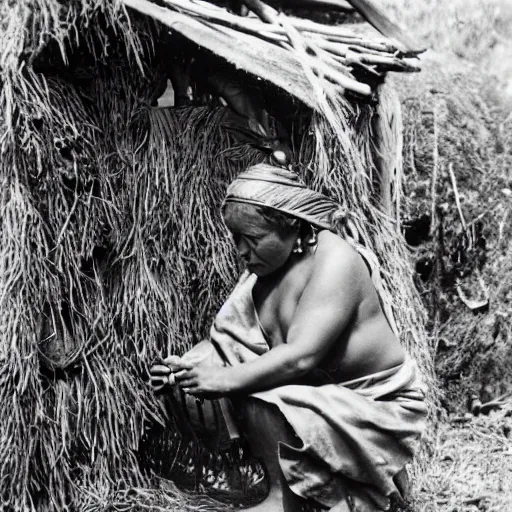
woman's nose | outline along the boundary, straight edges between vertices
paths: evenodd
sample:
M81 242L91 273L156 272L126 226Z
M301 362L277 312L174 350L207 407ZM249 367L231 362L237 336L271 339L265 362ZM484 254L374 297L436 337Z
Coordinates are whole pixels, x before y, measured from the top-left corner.
M248 257L250 253L250 248L247 242L248 241L245 241L243 237L239 237L241 238L236 242L236 247L239 254L243 259L248 259Z

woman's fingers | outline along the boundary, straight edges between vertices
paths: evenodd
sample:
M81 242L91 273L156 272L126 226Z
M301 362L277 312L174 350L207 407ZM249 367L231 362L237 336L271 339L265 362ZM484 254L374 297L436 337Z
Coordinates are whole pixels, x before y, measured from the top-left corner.
M194 375L189 375L191 374L184 376L179 379L177 378L176 380L180 386L186 386L188 382L189 383L193 383L196 384L197 382L197 377Z
M172 371L176 371L182 369L189 369L193 368L196 364L192 362L184 360L184 359L177 356L169 356L162 360L162 363L168 367Z
M166 365L156 364L151 367L149 371L150 371L150 374L155 375L169 375L171 372L170 368Z
M191 377L195 375L192 370L192 368L190 369L184 369L174 372L175 379L179 381L190 377Z
M151 376L150 379L150 384L152 387L154 391L158 391L162 389L168 382L168 378L165 376Z
M198 385L195 373L189 370L182 370L174 374L174 375L179 386L187 393L191 388L195 388Z
M150 374L149 382L152 388L156 391L161 390L164 386L168 385L170 386L174 386L176 382L174 375L171 373L167 375L161 374Z
M184 361L183 359L178 356L169 356L162 360L162 364L166 366L170 372L176 372L183 369L191 369L195 366L192 363Z
M167 385L173 386L177 383L180 387L193 389L197 387L197 383L195 379L194 365L187 363L183 363L178 356L169 356L161 362L152 365L149 370L150 384L154 391L158 391Z
M178 356L174 355L171 355L163 359L163 363L167 365L173 365L171 366L179 365L181 360L182 359Z
M190 370L194 369L196 365L186 362L180 362L179 365L175 365L172 370L175 373L179 372L181 370Z
M164 383L168 381L168 377L165 375L151 375L150 377L150 381L151 383L155 383L164 382Z

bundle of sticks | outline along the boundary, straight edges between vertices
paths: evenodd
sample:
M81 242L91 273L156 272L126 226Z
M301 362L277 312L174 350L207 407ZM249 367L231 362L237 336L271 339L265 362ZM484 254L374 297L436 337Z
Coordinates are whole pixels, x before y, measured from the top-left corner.
M361 37L351 33L342 25L326 25L306 19L288 16L260 0L240 0L250 11L247 16L238 15L212 3L201 0L163 0L162 6L157 6L146 0L124 0L125 5L160 19L166 14L174 13L192 18L196 21L225 35L235 38L241 33L247 34L260 40L280 47L293 53L304 67L308 67L315 76L326 80L337 86L364 95L372 94L369 85L355 78L361 70L378 77L389 71L415 72L420 70L416 56L420 51L404 49L402 45L392 38L388 39Z

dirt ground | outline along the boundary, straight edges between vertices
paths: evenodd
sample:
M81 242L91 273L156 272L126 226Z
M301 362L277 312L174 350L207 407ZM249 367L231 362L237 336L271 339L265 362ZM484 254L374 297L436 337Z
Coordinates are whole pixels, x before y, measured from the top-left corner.
M512 403L500 411L491 412L488 416L475 417L471 415L449 417L447 422L439 426L430 464L425 474L415 482L413 511L418 512L473 512L477 511L500 512L508 512L512 510Z

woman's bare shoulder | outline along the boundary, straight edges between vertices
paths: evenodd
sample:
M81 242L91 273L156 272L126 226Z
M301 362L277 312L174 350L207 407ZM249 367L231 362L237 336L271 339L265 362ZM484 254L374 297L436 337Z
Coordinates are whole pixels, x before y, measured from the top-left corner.
M355 264L359 266L360 257L356 250L345 240L339 236L329 231L325 230L318 233L318 245L317 249L318 261L321 264L328 264L330 263L339 265L350 266Z
M355 291L359 284L365 280L365 274L366 268L362 259L354 248L345 240L333 233L326 230L320 232L318 236L318 246L315 255L313 267L313 276L322 281L324 286L331 288L336 288L341 285L346 289L347 285L353 287Z

